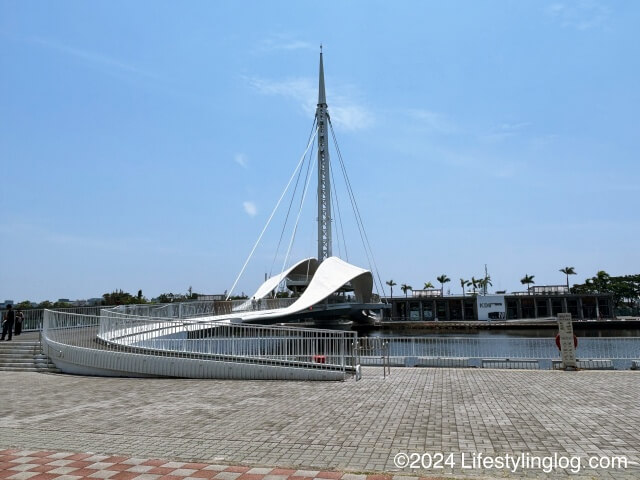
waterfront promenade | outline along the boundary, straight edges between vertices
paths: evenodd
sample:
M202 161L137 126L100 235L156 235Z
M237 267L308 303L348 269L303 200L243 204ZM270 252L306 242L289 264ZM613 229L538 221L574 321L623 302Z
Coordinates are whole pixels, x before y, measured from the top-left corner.
M261 467L311 471L329 470L440 477L447 476L502 478L544 478L548 475L539 469L519 469L515 472L485 468L464 468L462 454L469 460L478 452L491 457L509 455L582 457L625 456L629 461L627 469L581 469L572 478L640 478L640 371L586 371L578 372L471 369L433 369L395 368L386 380L378 367L364 368L364 380L340 382L303 382L101 378L38 373L0 372L0 404L4 413L0 420L0 448L120 455L127 457ZM401 453L451 454L453 468L430 470L395 467L394 456ZM14 477L4 472L0 478L27 480L28 475ZM557 469L551 473L564 476L570 473L568 469ZM161 476L149 474L139 480L157 480ZM237 480L226 474L219 480ZM281 476L266 480L286 480ZM255 476L239 480L259 480Z

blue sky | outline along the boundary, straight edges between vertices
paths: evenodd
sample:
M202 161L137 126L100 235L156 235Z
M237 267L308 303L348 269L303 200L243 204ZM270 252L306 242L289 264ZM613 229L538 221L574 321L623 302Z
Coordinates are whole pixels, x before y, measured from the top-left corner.
M481 277L486 263L496 289L522 290L519 279L530 273L538 285L564 283L559 267L575 266L579 282L603 269L612 274L639 273L640 139L640 57L637 53L640 3L631 1L338 2L272 1L204 2L0 2L0 215L0 297L17 301L95 297L118 288L150 297L166 292L220 293L230 288L305 148L317 97L318 46L323 43L329 111L383 282L389 279L419 287L446 272L452 293L460 292L459 278ZM273 261L282 221L264 237L236 290L251 293L282 255ZM313 207L303 211L292 257L315 256ZM351 262L368 268L345 197L341 202Z

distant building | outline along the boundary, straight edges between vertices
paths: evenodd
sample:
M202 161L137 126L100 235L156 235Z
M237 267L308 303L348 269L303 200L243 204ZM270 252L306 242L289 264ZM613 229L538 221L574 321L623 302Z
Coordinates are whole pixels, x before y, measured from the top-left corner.
M528 292L515 292L515 294L525 295L526 294L569 294L570 292L569 288L565 285L549 285L547 286L532 286Z
M400 296L387 299L392 305L389 315L394 319L412 321L447 321L519 319L547 318L555 316L559 313L571 313L574 319L614 319L613 298L608 294L571 294L565 286L539 286L531 288L529 292L513 292L509 294L481 295L462 295L442 296L439 290L416 290L411 297Z
M416 290L412 290L412 297L442 297L442 293L441 289L437 288L431 288L433 289Z
M223 294L214 294L210 295L198 295L197 298L198 301L221 301L225 300L226 296Z
M86 300L86 305L89 306L98 306L102 304L103 298L90 298Z
M5 309L6 309L8 305L14 305L14 301L12 300L5 300L4 303L0 304L0 308Z

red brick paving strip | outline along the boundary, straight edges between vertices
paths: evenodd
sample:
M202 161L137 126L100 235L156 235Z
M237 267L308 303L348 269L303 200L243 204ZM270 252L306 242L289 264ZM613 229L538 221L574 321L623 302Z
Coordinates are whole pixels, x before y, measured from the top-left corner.
M0 480L80 480L88 479L95 480L105 479L112 480L134 480L139 477L143 480L184 480L189 477L202 479L227 480L229 472L238 475L237 480L261 480L268 475L284 476L288 480L312 480L317 479L340 480L346 473L333 471L299 470L280 468L265 468L258 470L243 466L212 466L212 464L178 462L159 459L144 459L119 456L98 455L90 453L70 453L51 451L35 451L16 449L0 450ZM366 475L366 480L392 480L393 476L384 474ZM420 480L429 480L422 476Z

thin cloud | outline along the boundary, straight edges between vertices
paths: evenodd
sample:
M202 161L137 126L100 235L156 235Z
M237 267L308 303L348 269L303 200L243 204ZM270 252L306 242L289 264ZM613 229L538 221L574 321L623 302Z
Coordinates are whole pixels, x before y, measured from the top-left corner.
M337 103L335 107L329 109L330 115L333 122L340 128L346 130L354 131L369 128L374 122L371 112L364 107L353 104L339 104Z
M136 66L108 56L95 52L80 49L59 43L48 39L44 39L37 37L31 37L30 42L56 51L81 60L84 62L93 66L104 68L112 72L121 73L133 74L144 77L155 79L159 79L158 75L152 72L140 68Z
M579 30L586 30L604 26L608 20L610 13L610 9L606 6L594 0L584 0L564 3L556 3L549 5L546 9L546 13L556 22L563 27L568 28L573 28Z
M249 201L245 201L244 203L243 201L243 207L245 211L248 215L252 217L257 215L257 208L255 204L253 202Z
M481 140L493 143L500 142L517 136L521 134L523 130L525 130L532 124L529 122L519 122L517 123L503 123L496 127L489 133L484 134L479 137Z
M239 153L234 156L234 161L243 168L246 169L248 168L247 156L241 153Z
M285 34L276 34L265 39L260 43L259 48L260 51L276 51L311 50L315 48L311 43L297 39L291 35Z
M297 101L306 112L314 113L317 102L317 87L309 78L298 78L279 81L271 81L254 77L247 77L246 79L251 87L260 93L268 95L279 95Z
M309 78L297 78L280 81L272 81L255 77L245 77L248 84L261 94L270 95L277 95L295 101L307 115L314 116L317 104L317 81ZM349 95L341 93L328 93L329 113L332 121L336 126L346 130L354 131L369 128L374 122L374 118L371 112L365 107L356 103L352 100L355 94Z
M500 129L503 131L517 131L527 127L531 126L531 122L520 122L518 123L504 123L500 125Z
M437 133L442 133L447 134L457 132L459 129L452 121L442 114L423 109L411 109L406 112L410 117L420 125L424 127L428 130Z

